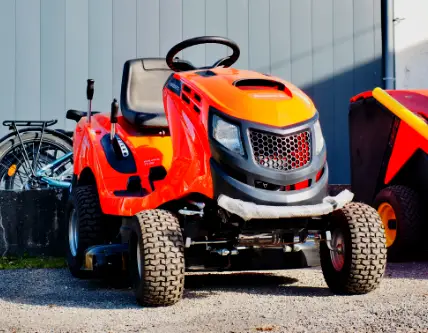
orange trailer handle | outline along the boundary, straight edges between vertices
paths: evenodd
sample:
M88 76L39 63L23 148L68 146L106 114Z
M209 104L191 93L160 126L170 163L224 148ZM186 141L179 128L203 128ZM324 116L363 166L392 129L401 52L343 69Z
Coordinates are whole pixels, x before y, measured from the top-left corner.
M415 114L395 99L387 92L380 87L376 87L372 92L373 97L379 102L383 105L389 110L406 123L418 133L426 139L428 140L428 125L422 118Z

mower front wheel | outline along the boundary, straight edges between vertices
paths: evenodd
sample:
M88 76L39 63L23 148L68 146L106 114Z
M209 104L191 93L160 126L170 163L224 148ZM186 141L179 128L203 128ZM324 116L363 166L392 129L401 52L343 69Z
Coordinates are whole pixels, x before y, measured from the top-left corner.
M185 272L184 257L184 246L182 234L179 222L176 216L165 210L156 209L140 212L135 217L135 232L131 238L129 244L129 263L131 278L137 301L140 305L153 306L167 306L175 304L182 298L184 287L184 276Z
M382 222L376 210L370 206L361 203L353 202L343 208L332 213L330 217L330 224L329 229L331 233L330 249L326 242L320 243L320 254L321 266L324 276L326 282L331 291L337 294L365 294L377 288L384 274L387 260L387 252L385 242L385 236Z

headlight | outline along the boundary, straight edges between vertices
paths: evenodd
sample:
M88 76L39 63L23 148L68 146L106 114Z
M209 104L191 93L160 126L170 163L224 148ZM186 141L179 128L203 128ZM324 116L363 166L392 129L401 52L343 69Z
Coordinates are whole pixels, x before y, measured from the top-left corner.
M322 150L324 146L324 140L320 124L319 120L318 119L314 125L315 146L315 154L318 155Z
M216 115L213 115L213 138L226 148L232 151L241 155L244 155L244 151L240 135L240 132L238 127L224 120Z

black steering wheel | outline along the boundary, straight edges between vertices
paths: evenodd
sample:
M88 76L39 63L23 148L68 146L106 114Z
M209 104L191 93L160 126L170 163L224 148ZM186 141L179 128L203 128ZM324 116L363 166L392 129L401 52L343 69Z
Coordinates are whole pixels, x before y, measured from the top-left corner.
M235 63L238 59L240 55L240 50L237 44L233 41L227 38L215 36L204 36L187 39L181 42L172 47L167 54L166 58L166 62L169 67L176 72L192 70L199 69L208 69L221 66L225 67L229 67ZM202 44L218 44L225 45L231 48L233 52L232 55L224 57L215 62L212 66L202 67L199 68L194 66L188 61L176 58L175 59L176 54L189 47L190 47Z

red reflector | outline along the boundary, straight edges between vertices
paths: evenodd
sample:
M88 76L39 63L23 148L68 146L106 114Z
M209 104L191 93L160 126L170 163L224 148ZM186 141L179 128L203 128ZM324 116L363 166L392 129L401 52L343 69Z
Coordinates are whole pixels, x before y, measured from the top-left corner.
M309 182L310 181L306 180L295 184L295 190L304 189L302 188L307 188L309 186Z
M316 181L317 183L322 176L324 171L324 168L323 168L317 173L316 177Z

